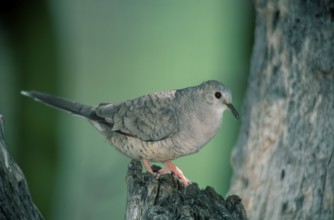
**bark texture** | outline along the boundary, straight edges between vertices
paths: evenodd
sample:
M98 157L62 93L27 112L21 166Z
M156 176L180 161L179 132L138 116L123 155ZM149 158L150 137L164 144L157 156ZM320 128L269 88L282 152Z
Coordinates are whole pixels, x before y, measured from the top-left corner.
M242 114L242 125L237 145L233 153L234 175L230 192L238 194L243 200L249 219L334 219L334 160L333 156L334 148L334 0L298 0L294 1L282 0L255 0L256 16L256 23L255 42L253 50L249 83Z
M135 220L139 219L143 220L154 219L210 219L242 220L246 220L246 214L240 198L235 195L230 196L225 200L215 192L213 188L209 187L201 191L196 184L192 184L186 188L185 188L170 174L161 175L158 179L147 173L142 173L142 166L140 162L134 160L129 164L127 178L128 192L125 218L131 220Z
M3 123L2 117L0 114L0 220L32 219L36 220L43 219L41 214L33 202L31 198L25 177L21 170L16 163L10 156L7 151L4 140L4 136Z

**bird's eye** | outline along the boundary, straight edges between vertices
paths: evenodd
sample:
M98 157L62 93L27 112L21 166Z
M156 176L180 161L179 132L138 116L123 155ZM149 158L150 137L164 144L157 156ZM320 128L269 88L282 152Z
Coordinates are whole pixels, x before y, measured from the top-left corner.
M216 92L215 95L216 98L219 99L221 98L222 94L220 92Z

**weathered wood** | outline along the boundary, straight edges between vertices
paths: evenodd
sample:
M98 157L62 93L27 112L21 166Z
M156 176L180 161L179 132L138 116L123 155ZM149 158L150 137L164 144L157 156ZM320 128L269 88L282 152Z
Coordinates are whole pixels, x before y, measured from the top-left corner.
M25 177L20 168L7 152L4 140L4 132L2 115L0 115L0 220L32 219L36 220L43 219L41 214L33 202L31 198Z
M243 109L242 124L238 141L233 156L234 175L230 193L237 193L242 197L249 219L334 219L334 58L334 1L330 0L315 1L311 0L298 0L294 1L282 0L255 0L256 16L256 23L255 44L253 49L251 69L248 88Z
M225 200L213 190L210 186L203 190L199 189L196 183L192 184L186 188L170 174L161 175L158 179L147 173L142 173L142 166L140 162L132 160L128 168L127 180L128 190L126 210L126 219L133 220L139 219L143 220L154 219L225 219L231 220L235 219L242 220L246 219L246 213L239 197L234 195L230 196Z

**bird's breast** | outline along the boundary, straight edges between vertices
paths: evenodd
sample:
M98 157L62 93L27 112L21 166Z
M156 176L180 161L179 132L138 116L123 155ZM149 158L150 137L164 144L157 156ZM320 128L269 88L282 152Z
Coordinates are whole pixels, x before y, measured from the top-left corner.
M215 136L221 125L222 121L222 114L217 114L210 115L209 113L208 117L202 118L198 117L195 115L189 116L187 120L184 121L184 126L182 126L184 130L183 132L182 132L188 141L189 145L191 145L197 150L198 150L204 146Z

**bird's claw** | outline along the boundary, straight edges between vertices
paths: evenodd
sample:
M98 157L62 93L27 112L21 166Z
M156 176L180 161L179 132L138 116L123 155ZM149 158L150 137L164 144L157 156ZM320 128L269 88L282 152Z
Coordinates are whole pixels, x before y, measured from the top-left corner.
M143 163L149 173L153 175L154 177L158 179L162 174L169 174L173 173L175 176L177 178L182 181L183 185L187 187L190 183L190 181L183 175L182 171L169 161L165 161L164 164L169 168L167 169L160 169L156 172L153 171L148 160L143 160Z
M161 169L153 173L154 176L157 180L161 175L165 174L169 174L173 173L169 170L165 169Z

